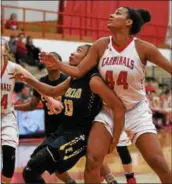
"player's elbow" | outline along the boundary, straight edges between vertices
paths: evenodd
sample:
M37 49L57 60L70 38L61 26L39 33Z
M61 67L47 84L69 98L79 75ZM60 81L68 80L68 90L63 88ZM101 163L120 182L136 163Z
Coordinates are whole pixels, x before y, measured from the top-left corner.
M81 68L77 67L77 69L75 73L74 72L75 77L74 75L75 78L79 78L83 77L85 73L83 72Z

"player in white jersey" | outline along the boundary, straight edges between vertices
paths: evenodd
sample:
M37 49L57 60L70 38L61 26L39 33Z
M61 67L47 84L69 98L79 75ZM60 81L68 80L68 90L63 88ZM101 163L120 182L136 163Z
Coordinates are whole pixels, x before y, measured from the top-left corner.
M3 158L2 179L2 183L10 183L14 172L15 164L15 154L16 148L18 144L18 128L15 114L12 102L12 95L15 83L15 79L10 79L9 73L19 72L24 73L28 73L28 75L30 75L26 70L19 65L16 64L8 60L9 56L7 46L4 39L2 39L1 48L2 53L1 60L1 128L0 126L1 132L1 144L2 148Z
M88 147L87 164L88 168L86 174L86 181L92 181L91 178L95 178L98 176L100 164L107 152L107 148L110 144L111 138L110 140L108 132L113 136L112 142L115 147L118 143L119 137L123 128L128 131L132 139L143 156L145 160L156 173L159 177L162 183L171 183L171 172L164 158L152 119L152 115L147 102L144 87L144 77L145 79L144 71L147 61L149 61L157 65L169 73L172 74L171 64L160 52L154 45L145 41L132 37L136 34L139 33L143 25L151 20L151 14L146 10L140 9L136 9L129 7L119 7L114 13L109 16L108 27L112 33L112 37L105 37L98 40L93 44L87 56L76 68L60 62L50 54L39 56L46 64L59 69L70 76L78 78L84 75L91 69L97 65L101 76L105 79L107 84L109 85L122 101L127 109L125 117L125 124L117 122L114 123L111 109L105 106L97 117L96 120L100 121L105 125L100 127L100 123L95 123L95 127L99 127L99 132L93 130L90 137L89 141L92 141L92 145L94 149ZM109 131L104 131L104 126L108 130ZM114 116L118 116L117 112Z

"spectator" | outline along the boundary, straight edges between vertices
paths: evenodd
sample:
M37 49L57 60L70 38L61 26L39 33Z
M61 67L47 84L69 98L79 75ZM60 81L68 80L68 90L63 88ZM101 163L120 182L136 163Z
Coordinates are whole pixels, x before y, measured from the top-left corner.
M160 99L157 95L156 92L152 91L151 93L150 91L149 99L150 107L153 113L153 121L156 127L156 128L160 129L158 128L162 128L163 125L166 125L166 119L161 107L161 103Z
M155 110L159 110L160 108L160 100L155 91L152 91L150 94L149 99L150 101L150 105L151 109Z
M157 83L155 79L153 77L149 79L148 79L145 87L146 93L149 94L152 92L156 92L157 87Z
M7 21L5 26L7 30L8 29L15 30L19 29L19 28L17 20L17 15L14 13L12 13L9 20Z
M33 40L31 36L28 36L26 40L26 46L29 54L32 55L34 59L38 61L39 59L39 57L40 49L34 46L33 44Z
M17 39L16 35L12 34L10 37L10 39L8 43L10 51L13 55L16 55L17 47Z
M31 98L31 88L29 86L25 85L24 85L21 91L18 96L18 101L17 99L16 104L24 103L28 102Z
M164 94L164 99L162 105L163 110L166 117L166 123L168 126L171 122L172 124L172 101L171 103L172 97L170 91L171 90L166 90Z
M19 63L19 59L25 58L27 56L28 52L27 48L26 47L25 41L25 37L24 33L20 33L18 36L17 47L16 53L16 57L17 63Z
M18 36L17 49L16 53L16 57L17 63L21 63L19 64L25 63L31 66L35 66L39 68L40 70L44 68L44 65L43 64L39 62L38 53L39 55L40 50L33 45L32 43L32 39L27 39L27 46L25 42L26 40L24 33L20 33ZM34 58L35 57L37 58Z

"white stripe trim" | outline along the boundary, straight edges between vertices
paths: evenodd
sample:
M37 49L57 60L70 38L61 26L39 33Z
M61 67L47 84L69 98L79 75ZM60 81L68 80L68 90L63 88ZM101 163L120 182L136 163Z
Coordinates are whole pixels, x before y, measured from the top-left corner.
M51 152L48 148L47 146L46 148L47 150L52 158L52 159L54 162L58 162L59 161L54 159L56 158L54 158L52 153Z

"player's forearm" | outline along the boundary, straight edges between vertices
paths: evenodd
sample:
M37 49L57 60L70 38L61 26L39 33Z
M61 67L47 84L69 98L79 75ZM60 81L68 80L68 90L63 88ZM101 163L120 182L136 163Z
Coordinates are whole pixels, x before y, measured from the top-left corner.
M26 111L31 111L35 109L36 108L35 105L33 105L30 101L29 103L17 105L14 106L15 110Z
M51 86L44 83L39 82L37 79L30 78L26 78L28 79L25 79L25 82L29 85L35 89L39 92L45 95L55 97L53 96L57 96L54 91L54 87Z
M74 78L78 78L82 77L81 73L79 68L75 66L71 66L67 64L63 63L61 63L60 62L59 67L58 69L69 76L73 77Z
M124 128L125 118L125 111L123 110L119 111L119 110L115 112L114 117L114 138L116 141L116 145L119 141L119 139L122 132Z

